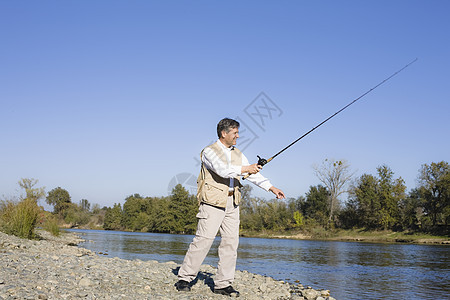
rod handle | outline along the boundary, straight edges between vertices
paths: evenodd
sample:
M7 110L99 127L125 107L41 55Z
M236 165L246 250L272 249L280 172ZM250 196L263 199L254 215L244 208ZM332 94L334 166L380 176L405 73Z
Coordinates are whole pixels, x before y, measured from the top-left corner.
M262 167L273 159L273 157L270 158L266 160L267 159L262 158L258 155L257 154L258 159L258 163L256 163ZM242 179L244 180L250 176L251 174L249 173L244 176L243 177Z

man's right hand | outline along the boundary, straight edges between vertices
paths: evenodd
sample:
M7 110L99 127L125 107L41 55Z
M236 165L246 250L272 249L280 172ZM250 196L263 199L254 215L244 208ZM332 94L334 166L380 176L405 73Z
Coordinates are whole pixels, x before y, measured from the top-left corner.
M244 173L255 174L259 172L262 168L261 166L256 163L248 166L242 166L241 171L242 175Z

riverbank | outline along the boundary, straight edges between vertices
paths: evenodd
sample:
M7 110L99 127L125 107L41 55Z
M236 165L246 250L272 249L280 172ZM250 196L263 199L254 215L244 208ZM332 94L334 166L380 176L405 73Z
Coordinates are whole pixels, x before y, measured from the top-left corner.
M319 226L303 230L279 231L270 230L254 231L240 229L240 236L244 237L257 238L282 239L309 240L336 241L343 241L381 243L426 244L433 244L450 245L450 236L437 236L429 234L413 232L396 232L389 230L375 230L353 229L349 230L341 229L326 229ZM80 226L74 227L69 224L59 224L59 227L68 229L71 228L91 230L104 230L100 223L95 226Z
M257 232L247 231L241 231L241 236L247 237L285 239L310 240L339 241L371 242L374 243L397 243L420 244L433 244L450 245L450 239L447 237L410 233L386 231L375 231L353 230L327 230L321 229L319 230L313 230L310 232L301 232L293 231L288 233L284 232L268 231Z
M179 266L175 262L160 263L153 261L127 260L109 257L75 246L83 241L76 234L64 232L60 237L55 237L44 231L38 231L41 240L25 240L0 232L0 263L2 267L0 271L0 299L73 299L77 298L94 299L225 299L229 297L213 294L212 289L214 276L217 270L211 266L203 265L195 284L190 292L178 292L174 286L177 280L177 273ZM243 271L237 271L234 286L241 294L241 299L282 299L335 300L329 296L329 291L318 291L298 284L294 285L267 277Z

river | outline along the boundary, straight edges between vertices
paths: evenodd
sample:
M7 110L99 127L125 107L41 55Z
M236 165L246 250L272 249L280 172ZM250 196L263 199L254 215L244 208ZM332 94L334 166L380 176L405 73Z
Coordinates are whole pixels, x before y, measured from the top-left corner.
M293 283L297 280L305 286L310 286L315 289L328 289L333 297L339 300L352 299L450 299L450 247L443 245L425 245L324 241L252 238L241 238L238 253L237 269L268 276ZM194 236L188 235L158 234L154 233L137 233L113 231L76 230L86 241L79 246L95 251L106 253L110 256L126 259L155 260L161 262L172 261L181 264L189 244ZM220 238L216 239L204 263L217 266L217 249Z

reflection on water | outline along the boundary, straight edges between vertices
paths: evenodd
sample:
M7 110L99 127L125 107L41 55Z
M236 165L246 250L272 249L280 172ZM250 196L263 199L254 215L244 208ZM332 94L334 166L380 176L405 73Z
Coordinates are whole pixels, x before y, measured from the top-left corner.
M329 289L335 299L449 299L450 250L449 246L429 245L380 244L349 242L319 241L248 238L241 238L238 253L238 269L269 276L281 280L293 282L297 280L316 289ZM81 233L86 242L80 245L96 252L105 252L109 255L127 259L156 260L161 262L172 261L181 264L189 244L194 236L164 234L85 230L72 230ZM217 266L217 249L219 242L218 237L204 263Z

